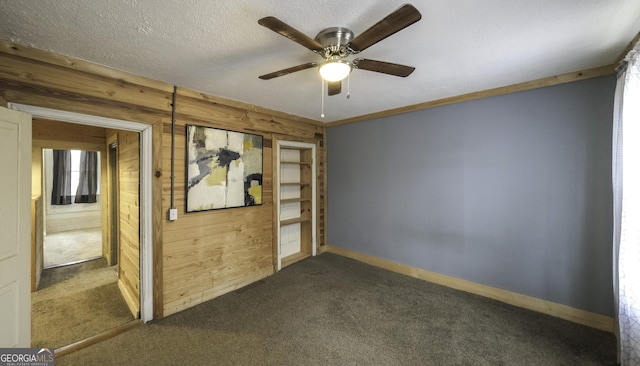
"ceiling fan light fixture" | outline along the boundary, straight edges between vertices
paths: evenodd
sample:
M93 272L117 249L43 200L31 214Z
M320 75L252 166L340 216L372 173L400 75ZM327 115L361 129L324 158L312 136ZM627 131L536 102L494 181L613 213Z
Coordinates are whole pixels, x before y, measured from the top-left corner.
M332 82L340 81L344 79L348 76L352 69L351 65L347 61L343 60L328 60L319 67L319 71L323 79L327 81Z
M365 70L400 77L406 77L414 71L414 67L387 62L361 58L357 58L349 62L348 57L358 54L368 48L420 20L422 16L418 10L411 4L405 4L400 7L355 37L352 31L343 27L332 27L321 30L314 39L313 39L282 21L272 16L268 16L258 20L259 24L278 34L287 38L312 51L324 59L322 62L310 62L259 76L263 81L311 68L317 67L322 79L323 97L325 82L328 82L327 91L328 96L340 94L343 82L353 69Z

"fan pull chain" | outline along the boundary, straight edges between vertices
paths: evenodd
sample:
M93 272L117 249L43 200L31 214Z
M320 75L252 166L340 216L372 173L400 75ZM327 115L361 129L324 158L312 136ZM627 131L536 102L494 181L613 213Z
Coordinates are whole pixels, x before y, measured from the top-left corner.
M347 78L347 94L346 98L349 99L350 99L350 77L348 73Z
M324 83L325 85L324 79L321 79L321 113L320 117L323 118L325 118L324 109L324 93L325 95L324 88Z

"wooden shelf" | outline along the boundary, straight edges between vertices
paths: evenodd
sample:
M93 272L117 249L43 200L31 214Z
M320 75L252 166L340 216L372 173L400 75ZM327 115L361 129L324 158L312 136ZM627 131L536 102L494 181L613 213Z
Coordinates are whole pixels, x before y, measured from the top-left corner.
M295 150L306 151L310 149L310 147L303 147L289 146L285 146L287 147L283 147L283 149L290 150Z
M279 163L283 164L300 165L310 166L311 164L311 162L301 161L282 161Z
M299 182L280 182L280 185L283 186L307 186L311 185L311 183Z
M311 198L291 198L287 199L281 199L280 202L282 204L291 203L304 202L311 201Z
M310 257L310 254L302 252L298 252L282 258L281 261L281 267L285 267L292 264L307 258Z
M306 222L310 222L311 220L311 218L303 217L297 217L292 219L282 220L280 222L280 226L283 226L298 223Z

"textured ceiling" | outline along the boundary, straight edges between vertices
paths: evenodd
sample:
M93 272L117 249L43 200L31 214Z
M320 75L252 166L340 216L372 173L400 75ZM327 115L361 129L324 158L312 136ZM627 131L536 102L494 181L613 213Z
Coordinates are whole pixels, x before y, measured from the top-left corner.
M3 0L0 9L0 38L21 44L85 60L206 93L321 121L329 122L463 94L604 65L611 64L640 30L640 0L436 0L411 2L422 14L422 20L363 51L360 57L414 66L417 70L406 79L362 70L354 70L350 77L350 99L345 82L342 94L325 98L325 119L321 118L321 80L315 68L265 81L258 79L259 75L312 61L321 61L320 56L258 24L257 20L271 14L312 38L322 29L335 26L347 27L357 35L402 5L403 1L331 0L300 1L262 0L232 0L216 1L194 0Z

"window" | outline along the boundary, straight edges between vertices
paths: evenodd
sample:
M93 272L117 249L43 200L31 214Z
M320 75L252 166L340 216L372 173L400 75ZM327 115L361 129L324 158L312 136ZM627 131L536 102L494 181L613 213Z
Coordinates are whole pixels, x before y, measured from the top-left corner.
M50 177L47 174L47 182L51 182L51 205L66 205L74 203L92 203L97 202L97 196L100 192L99 169L100 171L99 152L95 152L78 150L55 150L45 149L45 165L53 167L46 170L51 172Z

